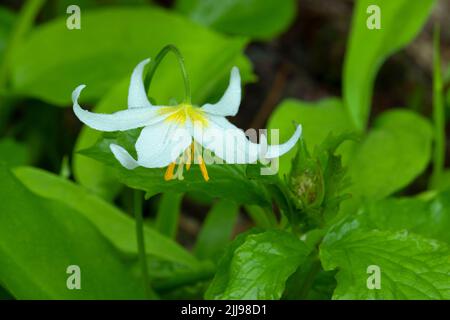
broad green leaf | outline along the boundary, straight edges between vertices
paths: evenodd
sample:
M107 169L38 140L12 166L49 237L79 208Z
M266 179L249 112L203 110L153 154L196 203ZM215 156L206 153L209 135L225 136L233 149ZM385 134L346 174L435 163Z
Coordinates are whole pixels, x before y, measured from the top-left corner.
M0 140L0 161L9 166L25 165L29 161L30 155L27 146L14 140L10 138L5 138Z
M181 202L184 194L178 193L171 193L163 193L160 200L157 214L155 224L156 229L163 234L170 238L176 238L176 235L181 207Z
M243 61L239 56L246 43L244 39L226 38L191 22L187 19L157 7L113 7L99 10L83 12L81 30L67 30L65 21L66 17L59 18L36 28L15 55L12 67L13 73L13 88L16 92L41 99L54 104L65 106L70 104L70 96L75 87L83 83L88 86L81 97L81 101L92 101L102 96L115 84L129 75L138 62L148 57L155 57L158 51L168 44L176 44L185 57L187 70L191 78L194 102L202 102L216 85L218 81L228 75L232 65L236 60ZM164 62L156 75L158 80L152 84L151 95L161 103L165 103L182 92L182 83L177 64Z
M137 251L134 220L112 205L99 198L84 188L69 181L47 172L39 169L28 167L19 167L14 170L15 174L22 183L30 190L37 195L61 203L75 211L80 215L89 220L112 244L125 253L136 255ZM178 263L186 266L195 267L197 263L196 259L176 243L147 226L144 231L145 237L146 250L149 255L153 255L161 259Z
M397 191L411 183L428 165L431 153L432 133L431 127L428 121L419 115L407 110L398 109L385 112L376 120L372 129L360 144L356 147L348 164L350 177L352 182L350 191L355 198L380 199Z
M270 230L265 232L256 234L248 234L244 239L240 238L237 239L237 244L230 247L234 249L231 256L229 251L219 263L218 272L206 294L206 298L211 299L280 299L283 293L286 281L306 259L309 250L305 244L294 235L285 231L275 230Z
M414 1L406 0L357 0L354 11L351 32L344 64L343 79L343 94L345 103L353 122L359 130L364 131L370 112L373 86L378 70L386 59L392 54L406 46L419 32L426 21L435 1L431 0ZM369 29L368 24L372 24L373 6L378 6L380 13L381 29Z
M112 143L120 145L127 149L129 153L135 156L135 150L134 145L137 138L138 131L127 131L125 132L105 134L103 139L93 147L83 151L83 155L87 155L101 162L114 168L118 178L121 182L132 188L144 190L151 195L164 192L186 192L193 191L200 192L212 197L222 198L234 201L238 203L257 204L266 206L270 204L268 195L264 187L260 185L256 182L248 179L245 172L246 165L234 165L218 164L206 165L210 179L208 182L204 181L198 165L193 165L190 170L184 172L184 180L175 180L165 181L164 176L166 168L156 168L152 169L139 167L131 171L123 167L115 158L110 150L109 145Z
M279 129L280 142L285 141L293 134L295 128L292 123L294 121L302 125L302 137L310 150L314 150L314 146L320 144L332 131L335 135L353 130L352 126L341 100L334 98L330 98L313 103L290 99L282 102L275 110L271 116L268 123L268 129ZM290 171L292 159L295 157L297 147L288 153L280 158L280 175L286 174ZM350 148L352 142L347 142L339 149L340 153L346 153L346 150Z
M196 256L202 259L214 259L222 252L226 245L230 240L239 210L238 205L232 201L222 200L213 205L212 209L208 213L198 237L194 250Z
M325 270L339 269L336 277L337 285L332 299L450 299L450 251L447 245L412 234L406 231L400 232L371 230L361 229L357 220L341 225L327 234L320 248L320 257ZM367 284L371 282L372 271L368 273L368 266L377 265L380 269L380 289L369 289Z
M395 231L407 230L427 237L450 243L450 190L434 195L431 199L413 198L390 198L365 204L358 213L356 217L360 223L375 229Z
M286 29L292 21L296 13L296 4L294 0L286 0L282 1L272 0L266 0L262 1L254 0L224 0L220 1L208 0L178 0L175 7L180 11L186 14L193 20L203 25L212 27L217 30L227 33L242 35L260 39L266 39L274 37Z
M87 219L70 207L60 202L42 198L27 190L6 167L0 166L0 281L15 298L25 299L140 299L144 297L141 283L132 275L131 270L124 262L120 254ZM81 270L81 290L68 290L66 283L69 276L66 272L69 265L78 265Z

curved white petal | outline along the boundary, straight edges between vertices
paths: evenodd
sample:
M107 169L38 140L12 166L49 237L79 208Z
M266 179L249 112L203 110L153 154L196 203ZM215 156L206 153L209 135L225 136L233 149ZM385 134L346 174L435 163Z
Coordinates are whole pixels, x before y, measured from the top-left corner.
M138 157L137 161L141 166L149 168L164 167L175 161L178 157L192 142L192 137L190 131L185 128L180 126L175 122L162 121L153 125L145 127L142 131L135 145Z
M139 63L135 68L131 76L128 94L128 108L133 108L150 107L151 105L147 97L147 94L144 86L143 77L143 72L144 68L151 60L148 58Z
M130 170L134 169L139 166L138 162L122 147L118 145L114 144L110 144L110 149L114 155L117 160L121 163L121 165Z
M213 115L226 116L235 116L238 111L241 99L241 80L238 67L233 67L231 71L229 85L221 99L217 103L213 104L207 104L203 105L201 109L206 112Z
M156 123L166 118L170 113L165 112L162 114L157 111L162 107L140 108L136 108L119 111L112 114L93 113L86 110L82 109L78 103L78 99L81 92L85 87L85 85L80 85L74 90L72 94L73 108L74 112L79 119L81 121L92 128L101 131L122 131L137 128Z
M275 158L280 156L289 151L295 144L300 137L301 133L301 126L298 126L296 131L292 137L284 144L267 146L267 142L263 136L261 144L251 142L243 131L232 124L226 119L220 116L208 115L208 126L202 126L199 124L194 124L193 131L193 136L196 142L200 143L203 147L212 151L227 163L234 164L254 163L258 160Z
M291 150L294 147L301 136L302 130L302 126L298 124L294 133L289 140L282 144L278 145L272 145L267 147L267 151L265 154L264 158L269 159L271 159L279 157Z

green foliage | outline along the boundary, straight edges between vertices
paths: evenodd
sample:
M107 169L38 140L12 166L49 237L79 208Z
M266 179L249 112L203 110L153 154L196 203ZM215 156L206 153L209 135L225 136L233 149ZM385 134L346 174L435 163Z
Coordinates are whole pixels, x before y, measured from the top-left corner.
M346 176L346 170L342 165L341 156L335 154L338 147L346 140L354 138L352 134L344 134L337 136L329 135L323 142L314 149L314 153L310 155L304 142L300 141L296 157L294 158L291 171L287 179L287 181L292 201L301 214L306 215L306 224L310 226L323 226L325 221L336 215L339 210L340 202L347 197L343 192L348 186L348 180Z
M65 17L56 19L36 28L15 55L12 66L13 76L13 89L21 94L42 99L53 104L65 106L70 104L70 94L76 86L85 83L88 87L81 101L93 101L104 95L113 85L127 76L138 62L148 57L154 57L159 49L170 43L176 43L185 56L189 73L192 77L193 95L200 101L208 96L210 90L217 85L217 81L226 76L242 50L246 41L242 39L229 39L207 30L183 18L158 8L122 8L118 7L86 12L83 16L81 30L67 31ZM181 88L181 82L174 81L176 64L166 64L159 70L158 81L151 87L158 101L165 102L176 95L177 87ZM203 68L206 62L209 68ZM196 94L201 87L201 94ZM41 43L51 43L45 46ZM170 25L170 28L161 26Z
M197 165L193 165L191 169L184 173L184 180L175 180L165 181L164 176L165 168L157 168L151 169L139 167L131 171L124 168L115 158L108 146L112 143L120 145L127 149L133 156L135 154L134 145L137 138L138 131L127 131L114 133L105 134L103 139L94 146L82 152L83 153L114 168L119 180L130 187L140 189L145 191L150 195L169 191L174 192L184 192L193 191L200 192L212 197L217 197L232 200L238 203L257 204L265 206L269 205L269 199L265 188L254 181L248 180L246 174L246 165L228 165L216 164L208 165L208 172L211 179L207 182L205 182Z
M272 38L286 29L295 16L296 8L295 0L286 0L282 1L272 0L266 0L262 1L254 0L224 0L220 1L208 0L178 0L176 3L176 8L187 15L193 20L203 25L211 27L222 32L246 36L259 39L265 39Z
M432 130L428 121L422 117L410 111L397 109L383 113L374 123L373 128L356 148L348 164L350 177L352 182L351 193L356 197L380 199L397 191L411 183L419 174L423 172L430 160L431 154Z
M375 229L394 231L408 230L415 233L450 244L450 234L448 231L450 227L450 190L435 194L431 198L423 199L418 197L414 198L389 198L368 203L364 205L355 217L361 225Z
M25 165L29 160L30 156L28 151L27 146L14 140L10 138L5 138L0 140L0 152L1 156L0 161L9 166Z
M180 212L181 202L184 194L176 193L171 193L170 192L162 194L159 205L156 219L155 224L157 230L163 234L171 238L175 238L176 236Z
M333 299L450 299L450 251L447 245L412 234L406 231L398 232L389 231L369 230L360 227L357 220L344 223L327 234L321 246L320 255L323 266L327 270L339 268L337 275L337 287L333 295ZM367 268L372 265L378 265L381 271L381 289L369 289L367 285L368 274Z
M136 238L134 234L134 221L120 210L114 206L104 201L82 187L48 172L39 169L28 167L19 167L13 171L21 182L30 190L38 196L60 203L69 208L74 212L88 220L97 228L99 232L113 244L117 248L128 255L136 256L137 252ZM197 267L197 260L176 243L147 226L144 231L145 235L147 253L158 258L191 267Z
M222 252L224 248L230 240L233 229L239 212L239 208L237 204L230 201L223 200L213 205L212 209L208 213L198 237L194 250L195 255L201 259L216 259Z
M345 59L343 75L343 94L346 107L355 126L360 130L365 130L370 111L373 87L377 72L383 63L388 57L408 44L420 30L427 19L435 0L418 1L400 0L357 0L353 16L352 27ZM366 24L370 14L366 12L370 5L376 5L380 8L381 16L381 29L369 29Z
M5 166L0 166L0 266L0 281L15 298L22 299L136 299L144 298L141 287L128 268L119 252L108 242L91 222L66 204L37 196L26 189ZM74 264L80 266L82 274L82 290L68 290L66 286L67 275L66 271L67 267Z
M275 110L269 118L268 125L268 129L279 129L280 141L286 141L293 133L295 128L292 125L292 120L302 124L302 138L311 150L325 139L331 131L335 134L351 131L353 129L351 122L346 114L342 101L336 98L329 98L313 103L290 99L283 101ZM290 171L292 160L297 152L295 148L280 158L280 175L282 176ZM344 153L351 143L345 143L339 151L339 153Z
M104 134L83 126L78 138L72 111L50 107L71 105L70 94L77 85L87 84L80 102L100 114L126 109L130 73L137 63L150 56L153 60L160 49L172 43L182 51L190 79L194 106L216 102L227 87L231 66L238 65L244 84L254 79L251 62L244 53L249 40L270 40L285 31L296 16L296 1L177 0L171 10L140 0L132 0L136 7L123 7L125 0L113 0L108 8L97 1L83 0L81 30L67 30L65 18L66 0L57 1L51 6L42 6L43 0L30 0L16 14L0 6L0 131L5 134L0 140L0 299L143 299L145 286L162 298L259 299L450 299L450 175L444 167L445 135L444 91L450 77L441 73L438 31L434 43L434 123L407 109L393 109L376 115L370 122L372 94L378 71L385 60L412 41L424 24L436 0L356 0L342 77L343 98L329 98L314 102L285 99L270 116L268 128L280 130L279 140L272 134L272 144L287 141L294 131L293 122L303 125L303 136L296 147L280 159L279 175L261 175L262 164L242 165L208 164L209 181L205 182L197 165L184 172L184 180L164 181L165 168L127 170L115 159L109 147L112 142L122 146L136 159L135 143L141 129ZM182 100L184 89L177 65L171 56L159 66L147 94L156 105L171 105ZM195 242L178 235L180 217L192 199L201 199L202 206L211 205ZM123 186L145 191L147 199L155 195L144 209L157 210L155 219L135 219L126 211L128 191ZM68 265L80 265L82 290L67 290ZM257 227L234 236L242 205ZM381 7L381 30L371 30L366 26L371 4ZM367 287L372 264L381 267L381 288L372 290ZM427 191L417 196L397 196L421 190L429 175L426 170L434 151L434 173ZM60 173L23 166L32 163ZM177 237L184 240L193 254L176 242ZM250 98L243 89L243 105ZM286 40L274 39L275 48ZM76 182L71 182L70 162ZM251 49L252 57L260 51Z
M277 230L271 230L260 233L256 231L243 234L236 238L227 249L219 263L218 270L214 279L207 291L205 296L209 299L279 299L284 291L285 283L288 278L306 259L309 250L306 245L293 234Z

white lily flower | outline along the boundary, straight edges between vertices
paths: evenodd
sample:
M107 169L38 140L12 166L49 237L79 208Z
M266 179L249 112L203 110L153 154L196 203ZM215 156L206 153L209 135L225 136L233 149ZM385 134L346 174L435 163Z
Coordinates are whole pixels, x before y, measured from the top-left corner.
M248 140L244 132L229 122L225 117L237 115L241 99L241 83L238 67L232 67L229 85L221 99L216 104L206 104L200 107L184 103L174 106L153 106L148 99L143 81L143 71L145 66L151 59L146 59L138 64L131 75L128 97L128 109L109 114L97 114L82 109L78 103L78 98L85 85L78 86L72 93L73 107L74 112L81 121L90 127L102 131L123 131L143 127L135 146L137 153L137 161L123 147L111 143L110 148L116 159L126 168L131 170L139 166L150 168L168 167L164 179L169 180L174 178L174 168L178 158L181 169L181 174L177 174L178 178L182 179L183 162L188 170L191 163L199 163L204 180L209 180L204 159L198 151L200 146L212 152L227 163L255 163L256 161L276 158L284 154L294 147L301 135L301 126L298 125L295 132L289 140L283 144L267 146L266 138L262 135L262 143L258 144Z

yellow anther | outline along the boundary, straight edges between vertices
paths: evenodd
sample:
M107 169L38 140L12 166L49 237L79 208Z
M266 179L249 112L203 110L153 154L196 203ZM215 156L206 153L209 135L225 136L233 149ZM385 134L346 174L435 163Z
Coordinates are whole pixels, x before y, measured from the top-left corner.
M208 182L209 178L205 163L201 155L198 155L199 167L200 165L201 172L203 177L206 182L207 180Z
M166 170L164 177L164 178L166 181L174 179L173 178L174 174L175 162L171 162L173 163L170 163Z

